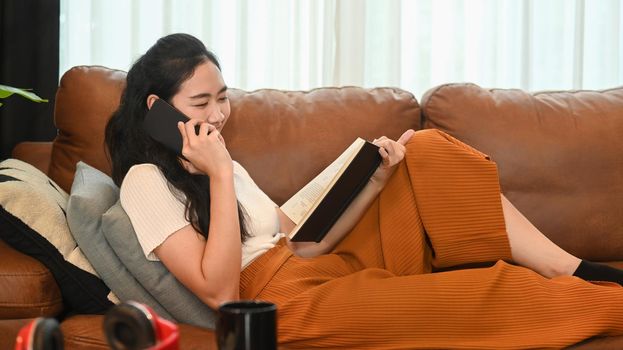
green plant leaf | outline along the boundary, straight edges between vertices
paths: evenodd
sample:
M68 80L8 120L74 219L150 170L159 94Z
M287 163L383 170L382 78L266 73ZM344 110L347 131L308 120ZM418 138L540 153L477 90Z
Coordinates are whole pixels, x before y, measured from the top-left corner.
M34 102L40 103L49 101L47 99L43 99L37 95L24 89L16 88L0 84L0 98L6 98L14 94L17 94Z
M10 96L14 93L9 91L8 91L1 88L0 89L0 98L5 98Z

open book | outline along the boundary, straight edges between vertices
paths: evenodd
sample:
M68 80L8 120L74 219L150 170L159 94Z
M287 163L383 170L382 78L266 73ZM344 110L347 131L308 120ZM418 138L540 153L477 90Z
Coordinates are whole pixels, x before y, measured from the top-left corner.
M338 158L279 208L297 225L290 234L290 240L295 241L321 241L352 201L363 188L381 162L381 157L379 153L379 147L358 137Z

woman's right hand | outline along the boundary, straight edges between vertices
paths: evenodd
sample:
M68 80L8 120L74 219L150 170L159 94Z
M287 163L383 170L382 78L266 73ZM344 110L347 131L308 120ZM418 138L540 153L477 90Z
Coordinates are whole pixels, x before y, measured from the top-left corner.
M225 146L225 142L220 133L214 126L206 122L196 119L190 119L187 123L178 122L178 128L182 136L183 143L182 154L187 160L182 160L183 166L191 173L202 173L211 177L224 176L232 176L233 172L233 165L232 160ZM195 134L195 126L199 124L199 133Z

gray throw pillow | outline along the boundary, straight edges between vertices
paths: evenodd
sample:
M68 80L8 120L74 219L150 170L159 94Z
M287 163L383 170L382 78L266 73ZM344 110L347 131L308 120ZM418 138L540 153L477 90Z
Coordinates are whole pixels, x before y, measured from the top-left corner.
M119 200L102 216L102 229L107 241L120 259L130 272L141 284L178 321L189 324L214 329L216 317L214 311L199 299L176 279L161 262L147 260L141 248L129 218L121 205Z
M99 276L118 298L122 300L132 300L146 304L153 308L156 313L165 318L173 320L174 319L143 287L132 275L119 259L106 240L102 232L102 215L119 199L119 190L110 177L85 163L79 162L76 167L76 171L67 206L67 221L72 234L78 245Z

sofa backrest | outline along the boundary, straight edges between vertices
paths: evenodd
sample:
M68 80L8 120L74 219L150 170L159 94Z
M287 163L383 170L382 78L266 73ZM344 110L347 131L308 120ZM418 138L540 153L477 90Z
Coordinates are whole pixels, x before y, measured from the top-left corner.
M251 92L234 89L228 90L233 113L222 132L232 157L246 168L260 187L277 203L281 204L337 157L357 136L372 140L383 135L395 138L408 128L420 129L420 106L411 93L395 88L381 88L367 89L353 87L323 88L305 92L264 89ZM55 120L58 134L53 143L52 156L49 175L66 190L70 190L76 163L80 160L110 174L110 164L105 154L104 127L119 103L119 99L125 84L125 72L97 66L81 66L73 68L63 75L56 97Z
M623 260L623 226L620 219L623 213L623 88L602 91L552 92L531 93L508 89L484 89L472 84L447 84L429 90L422 99L422 110L411 93L396 88L322 88L306 92L263 89L251 92L234 89L230 91L232 114L223 132L232 157L244 165L258 183L278 204L282 203L330 162L357 136L372 139L379 136L398 137L405 129L438 128L490 155L498 164L502 189L508 198L540 229L555 242L576 255L595 260ZM126 72L95 66L80 66L69 70L63 77L56 96L55 119L59 134L54 141L49 175L66 190L70 190L76 163L81 160L109 174L110 166L104 151L103 129L111 114L117 107L125 81Z
M489 155L498 165L502 190L513 204L554 242L576 255L595 260L623 260L623 119L623 88L598 91L541 92L532 94L520 90L504 89L484 89L473 84L446 84L428 91L422 99L423 127L443 130Z

